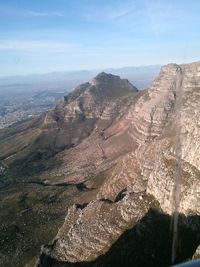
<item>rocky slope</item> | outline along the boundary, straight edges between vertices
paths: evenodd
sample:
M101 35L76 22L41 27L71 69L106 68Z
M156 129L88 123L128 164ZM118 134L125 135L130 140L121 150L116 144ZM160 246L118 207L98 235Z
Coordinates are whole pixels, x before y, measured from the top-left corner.
M11 127L0 132L0 148L1 154L0 158L4 163L9 165L11 170L15 168L18 176L25 174L32 175L32 172L37 171L37 174L42 171L49 168L48 160L58 153L78 145L83 140L90 136L92 132L95 132L103 138L103 131L110 126L115 119L123 113L126 108L123 104L130 102L130 99L135 98L138 90L126 80L114 75L101 73L90 82L80 85L71 93L58 103L54 109L38 119L29 120ZM103 157L103 148L97 143L99 154Z
M78 196L83 195L84 201L91 198L96 191L90 188L98 188L106 174L102 174L94 180L90 179L100 170L104 171L109 166L113 166L116 160L131 149L127 139L125 147L116 137L107 147L106 154L101 142L104 138L103 131L112 124L116 117L120 117L138 94L137 89L126 80L122 80L117 76L101 73L90 82L80 86L67 96L52 110L38 119L32 119L12 126L6 129L0 130L0 213L1 217L0 230L0 266L20 267L31 258L38 255L42 244L49 243L63 222L68 207L75 203ZM92 153L82 153L86 146ZM87 180L87 186L80 181ZM91 141L83 142L92 136ZM81 150L75 148L82 144ZM88 158L91 162L96 164L88 164ZM91 195L84 195L91 192Z
M163 67L158 78L152 84L149 89L140 94L130 105L126 105L126 109L99 135L94 131L80 144L75 148L63 153L62 157L67 161L67 167L62 169L63 181L82 182L91 189L95 183L95 176L106 167L107 171L105 179L99 188L92 193L88 193L85 197L78 200L77 204L69 208L65 221L54 240L53 245L44 247L42 251L42 258L54 259L54 265L48 266L60 266L59 262L75 263L80 262L91 262L91 266L97 266L93 261L103 254L107 253L111 247L127 229L131 228L146 215L151 206L170 214L173 210L173 200L176 196L180 186L174 185L176 177L180 175L179 184L181 184L181 195L179 212L186 216L182 224L198 232L199 228L198 216L200 212L200 171L199 167L200 153L200 128L199 121L200 111L199 107L200 99L200 62L187 65L170 64ZM113 166L108 165L109 159L113 161L113 153L109 154L109 145L115 140L125 147L128 140L130 150L118 157ZM69 166L77 165L76 175L69 173ZM197 216L195 222L191 219L191 215ZM42 260L39 266L47 266ZM99 266L107 266L104 260ZM97 145L92 148L88 145L93 146L94 139ZM200 242L198 234L195 244ZM99 155L102 149L105 157ZM85 179L90 173L92 168L90 179ZM87 156L82 160L83 154Z
M200 62L185 65L170 64L162 68L158 77L147 90L140 92L126 80L122 80L117 76L101 73L93 80L80 86L67 96L52 110L39 119L26 122L1 132L0 136L1 164L6 167L6 174L2 178L3 184L14 175L20 180L35 179L44 185L75 185L80 192L73 199L73 203L68 209L65 221L50 245L43 246L41 250L41 257L36 265L41 267L76 266L169 266L171 262L171 252L172 240L170 230L171 214L175 211L181 212L179 227L179 241L176 260L181 261L191 257L196 248L200 243L200 204L200 163L200 127L199 123L200 109Z

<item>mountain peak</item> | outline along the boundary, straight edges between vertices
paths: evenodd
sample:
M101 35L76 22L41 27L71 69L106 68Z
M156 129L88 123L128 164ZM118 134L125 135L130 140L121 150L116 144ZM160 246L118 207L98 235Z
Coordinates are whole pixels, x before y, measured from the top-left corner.
M93 86L92 91L98 92L100 91L104 94L109 95L113 97L125 94L128 92L132 91L133 93L134 91L136 92L139 90L134 86L126 79L121 79L120 76L115 75L108 73L102 72L100 73L89 83Z
M97 75L94 79L98 79L96 80L101 79L106 79L104 78L109 79L116 78L120 79L120 77L116 75L109 73L107 73L103 71L104 72L101 72L98 74Z
M176 75L179 70L180 72L181 67L180 65L173 63L172 63L162 66L161 71L163 73L174 73Z
M99 73L92 81L91 84L93 85L97 85L103 83L112 83L114 81L119 81L120 79L120 77L116 75L115 75L108 73L103 72Z

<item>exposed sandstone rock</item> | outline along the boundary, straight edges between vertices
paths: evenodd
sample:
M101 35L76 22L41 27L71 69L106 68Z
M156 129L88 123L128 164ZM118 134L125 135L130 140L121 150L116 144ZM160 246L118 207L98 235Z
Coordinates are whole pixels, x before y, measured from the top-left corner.
M37 155L41 154L54 155L61 151L66 150L72 147L76 146L89 136L94 132L98 132L103 137L103 131L111 125L115 119L123 113L126 108L125 102L128 102L137 95L138 90L126 80L114 75L103 73L101 73L92 81L79 86L56 105L56 107L47 113L43 115L38 119L34 119L29 122L25 122L13 127L11 131L0 136L1 141L0 145L1 153L1 159L10 164L17 160L22 160L22 162L26 162L27 158L37 158Z
M200 154L200 132L199 121L200 111L199 107L200 99L200 80L198 74L199 73L198 68L199 64L182 65L183 78L182 78L180 102L176 108L172 118L160 138L163 141L155 141L152 145L154 148L153 154L159 155L159 160L155 161L154 167L150 176L147 189L149 193L152 193L159 201L162 207L166 212L170 213L170 203L172 203L172 197L174 178L176 175L176 160L177 156L181 158L181 178L182 190L180 206L180 212L187 213L192 211L199 214L200 210L199 202L200 198L200 164L199 160ZM178 154L176 152L177 146L177 142L180 142ZM178 137L176 132L178 128ZM161 191L163 196L159 191Z
M193 254L193 259L199 259L200 257L200 246L198 246L196 250L194 256Z
M199 77L200 63L180 66L172 64L163 67L158 77L146 92L142 93L138 100L130 105L104 132L105 139L97 139L100 147L106 150L108 141L123 136L130 139L131 149L125 156L118 157L115 165L98 191L94 199L82 209L72 207L69 211L64 224L57 236L53 247L48 254L57 260L69 262L91 261L108 250L123 232L143 216L152 205L151 201L147 201L146 191L157 199L165 212L171 214L172 209L171 205L176 169L177 152L176 150L178 129L181 129L179 137L181 144L181 151L180 155L182 177L180 211L185 214L200 214L200 179L199 158L200 132L199 123L200 111L199 107L200 81ZM100 161L100 149L95 149L99 154L94 155L94 163L95 167L104 163ZM83 142L82 146L91 143L95 133ZM73 148L68 156L81 154L81 145L76 153ZM87 154L89 150L88 158L93 156L95 151L86 149ZM124 190L120 201L116 201L122 190ZM98 79L92 82L92 86L98 85ZM91 165L92 159L86 160ZM105 109L103 117L107 117ZM109 153L104 153L110 158ZM77 168L77 173L82 169ZM76 182L76 176L72 180Z
M97 119L99 118L109 120L116 116L117 112L116 108L118 100L118 98L122 97L129 93L137 92L137 89L128 82L128 80L122 79L118 76L113 75L111 74L101 73L90 82L91 83L86 83L79 86L71 93L64 98L64 101L61 101L51 112L47 113L46 117L44 121L44 127L52 126L52 122L56 123L56 124L68 122L79 121L85 119Z
M82 210L75 208L74 206L70 209L63 227L59 232L50 255L54 258L63 261L77 262L78 261L92 261L100 254L106 252L119 236L123 232L128 228L133 226L133 223L142 218L148 210L149 200L141 194L126 194L123 199L113 203L106 202L106 200L98 201L93 201L90 203Z

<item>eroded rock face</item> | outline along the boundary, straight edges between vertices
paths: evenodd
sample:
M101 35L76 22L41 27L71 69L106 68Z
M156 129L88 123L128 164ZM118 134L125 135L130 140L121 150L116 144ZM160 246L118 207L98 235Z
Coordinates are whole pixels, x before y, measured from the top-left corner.
M108 128L120 113L121 111L124 99L130 97L134 97L138 91L135 87L126 80L111 74L101 73L90 82L85 83L79 86L68 95L64 97L64 100L59 102L53 110L47 113L43 121L41 128L44 131L45 139L51 138L51 135L56 136L55 146L59 149L73 147L79 144L81 141L90 136L93 131L103 131Z
M96 259L101 254L105 253L116 240L122 232L133 225L133 223L142 218L147 211L148 205L148 200L143 198L143 194L128 194L121 200L117 202L111 203L109 201L103 200L99 201L97 200L90 203L82 210L73 206L69 211L69 213L66 218L65 231L61 229L56 238L57 240L51 253L51 256L56 259L63 261L77 262L84 261L91 261Z
M111 74L101 73L90 82L80 85L72 92L56 105L56 107L40 118L31 120L20 124L13 127L11 131L0 136L1 141L0 145L1 155L1 159L10 164L16 160L28 157L31 157L39 152L50 154L55 154L61 151L77 145L91 134L96 128L100 132L110 126L117 116L119 116L123 109L124 103L126 99L133 98L137 95L138 90L126 80Z
M62 154L68 161L68 166L74 161L73 170L76 170L76 175L70 173L68 167L62 168L65 181L84 181L86 175L93 169L93 178L102 170L109 169L105 179L101 186L96 190L89 202L85 205L73 206L69 210L64 223L51 247L43 251L56 260L66 262L74 262L91 261L108 251L111 246L122 234L126 230L143 217L154 204L154 199L158 201L160 206L166 213L171 214L173 201L174 181L177 174L177 163L178 161L181 174L181 191L180 212L186 215L193 214L200 215L200 161L200 127L199 123L200 111L199 105L200 101L200 63L185 65L170 64L163 67L158 78L152 84L149 89L145 91L122 109L113 122L103 130L103 134L93 131L90 136L74 149ZM98 83L98 79L91 83L92 90ZM124 145L118 150L116 146L117 142ZM107 118L108 111L104 110L103 117ZM86 158L82 159L83 147ZM95 144L91 150L91 144L95 141ZM108 83L104 80L103 85Z
M65 183L75 183L84 182L113 166L120 157L133 150L137 144L133 142L131 136L122 130L118 136L112 129L112 124L121 119L130 107L134 105L141 93L126 80L121 79L117 76L109 74L101 73L89 83L80 86L67 96L65 97L65 101L60 102L52 112L48 113L44 121L47 133L51 134L51 127L59 127L59 121L62 121L62 128L64 124L64 130L59 129L60 140L66 139L68 144L72 144L72 148L65 150L56 157L63 162L62 166L50 172L48 170L46 182L54 184ZM60 118L57 122L55 118ZM111 132L106 131L111 128ZM51 124L52 119L55 121ZM81 109L76 108L81 106Z
M51 128L54 124L58 126L62 123L73 123L74 121L79 122L83 120L90 119L96 119L109 120L117 115L117 107L119 98L125 96L130 93L139 91L131 84L126 80L111 74L101 73L91 81L81 85L76 88L73 92L63 98L65 99L59 103L52 112L48 113L44 121L44 127Z
M193 259L199 259L200 257L200 246L198 246L193 257Z
M147 191L155 196L159 201L163 210L169 213L171 209L170 203L172 203L172 198L174 179L178 174L176 172L176 157L180 158L181 193L180 212L186 213L193 212L199 214L200 210L199 202L200 200L200 170L199 168L200 164L199 160L200 152L200 132L199 121L200 111L199 107L200 99L200 89L199 64L183 65L182 68L182 79L181 90L179 95L180 99L180 103L175 107L175 111L173 115L161 136L159 141L155 140L151 145L151 149L153 149L153 154L157 155L157 159L152 170L148 183ZM163 195L159 192L161 191Z

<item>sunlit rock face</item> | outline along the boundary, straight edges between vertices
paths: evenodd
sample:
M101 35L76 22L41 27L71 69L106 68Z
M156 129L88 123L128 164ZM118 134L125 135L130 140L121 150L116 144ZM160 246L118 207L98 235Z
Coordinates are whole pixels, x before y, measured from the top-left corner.
M103 73L99 73L90 83L86 83L77 87L73 92L68 95L50 112L46 116L44 120L43 129L48 134L54 133L60 141L73 148L65 150L57 156L63 163L59 169L54 169L51 173L47 173L48 178L46 182L54 184L64 183L75 183L82 182L113 166L117 159L126 153L132 150L135 144L131 140L130 136L127 137L123 132L118 136L114 133L112 138L107 138L107 129L127 112L128 107L133 104L140 94L137 89L126 80L114 75Z
M125 79L120 79L120 77L111 74L101 73L90 82L85 83L79 86L73 91L71 93L64 97L64 100L59 102L54 109L46 114L43 124L41 128L48 133L49 131L55 133L58 137L60 134L60 139L65 139L65 145L72 146L76 145L91 134L94 129L98 129L100 131L106 129L115 119L120 113L124 98L137 94L138 90Z
M179 211L185 214L200 214L200 105L200 63L182 65L170 64L162 68L159 76L148 89L139 94L121 107L114 120L100 131L97 122L95 130L77 146L68 151L63 152L62 156L67 164L56 170L57 174L61 170L65 181L82 182L94 189L89 197L85 195L80 201L69 209L64 223L58 233L52 246L44 248L42 252L59 261L66 262L74 262L91 261L108 251L125 230L131 227L143 217L151 207L161 208L165 212L171 215L172 208L175 176L180 174L181 197ZM83 86L88 89L78 89L78 94L86 97L82 108L90 110L94 103L93 93L96 87L111 86L106 76L104 81L105 74L100 74L101 86L98 77L91 83ZM79 97L74 100L69 100L70 96L64 101L68 101L66 112L63 108L63 118L66 118L66 114L70 114L74 118L74 111L79 106L80 113ZM88 116L102 118L106 120L113 114L112 103L101 112L95 110L94 114L88 111ZM107 170L105 180L94 191L95 177L100 173ZM120 82L120 87L127 85L128 81ZM113 86L117 86L120 79L116 78ZM86 179L87 174L91 175L90 180ZM68 166L74 170L71 174ZM87 98L90 91L91 99Z
M96 133L100 139L104 138L103 133L114 121L117 117L122 116L131 100L135 98L138 94L138 90L126 80L112 74L100 73L90 82L84 83L76 88L62 100L50 111L43 115L39 118L28 121L15 126L12 129L7 135L2 133L0 137L1 141L0 143L1 159L5 160L6 163L12 163L16 160L22 160L22 162L36 154L41 153L54 155L62 151L67 150L79 144L92 134ZM100 154L101 152L101 148L99 148Z
M59 125L59 122L67 122L79 121L85 119L99 119L99 118L107 120L111 119L115 116L117 112L116 108L119 98L124 96L129 93L137 92L137 89L125 79L120 79L120 77L102 72L98 75L90 82L85 83L79 86L71 93L64 97L64 100L59 103L52 112L49 112L46 117L44 123L51 126L52 120Z
M193 254L193 259L199 259L200 257L200 246L198 246L196 250L194 256Z
M148 201L143 198L142 194L128 194L123 199L113 203L106 202L105 200L91 202L82 210L78 209L74 206L70 209L66 219L65 225L60 230L56 239L58 238L51 253L52 257L62 261L68 261L72 262L94 260L101 254L106 252L119 236L123 232L135 222L139 219L141 219L147 211ZM139 205L141 209L137 209Z
M196 63L193 64L181 66L182 76L181 86L178 97L180 101L176 104L173 116L169 121L165 128L163 133L160 137L160 140L154 140L150 147L153 149L153 154L157 155L157 159L152 170L148 183L147 192L152 193L159 201L163 210L169 213L172 208L171 206L173 193L174 177L180 175L181 191L180 212L187 213L193 212L199 214L200 210L200 139L200 129L199 122L200 110L199 106L200 100L200 87L199 68L200 64ZM176 167L176 160L178 156L180 159L180 166ZM180 168L180 173L177 173L177 168Z

